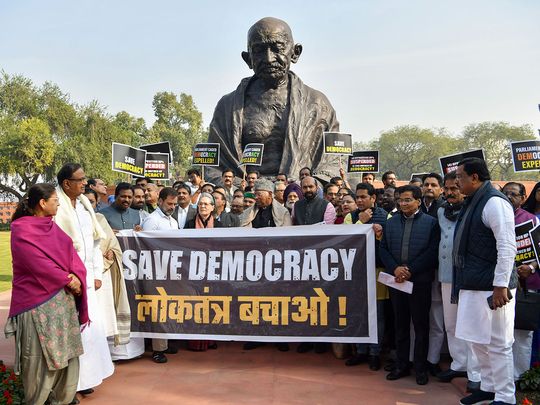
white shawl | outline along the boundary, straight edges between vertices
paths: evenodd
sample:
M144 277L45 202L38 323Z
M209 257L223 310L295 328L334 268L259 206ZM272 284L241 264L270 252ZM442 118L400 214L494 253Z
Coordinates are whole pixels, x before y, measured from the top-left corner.
M70 199L65 193L61 187L58 185L56 189L59 200L59 205L57 213L54 219L58 226L71 237L74 246L77 251L81 251L84 245L81 239L81 234L77 231L78 225L78 221ZM93 229L93 236L94 240L105 239L107 236L98 222L92 206L86 196L80 195L77 199L82 203L85 209L89 212L92 219Z

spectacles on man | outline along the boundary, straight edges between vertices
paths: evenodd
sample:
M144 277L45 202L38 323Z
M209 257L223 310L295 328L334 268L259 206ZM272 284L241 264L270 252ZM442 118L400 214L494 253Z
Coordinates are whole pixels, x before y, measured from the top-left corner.
M513 198L523 195L521 194L510 191L505 191L507 192L503 192L504 195L511 198Z
M77 182L82 182L87 180L87 177L84 177L80 178L70 178L66 180Z
M397 199L395 200L399 203L403 203L407 204L412 202L416 200L415 199L409 198L406 198L402 199Z

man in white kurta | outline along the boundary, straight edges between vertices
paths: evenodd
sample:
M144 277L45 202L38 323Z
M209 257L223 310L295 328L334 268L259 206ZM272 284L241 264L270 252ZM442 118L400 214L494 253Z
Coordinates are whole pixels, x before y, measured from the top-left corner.
M516 250L513 208L507 199L500 193L492 188L489 178L489 172L484 161L476 158L468 158L460 162L456 173L458 185L461 192L469 198L460 214L454 240L454 254L455 280L464 276L467 281L456 281L453 286L459 287L458 309L455 336L472 343L472 351L477 358L481 371L481 390L462 399L460 403L466 405L491 402L496 405L515 404L515 393L512 350L514 325L515 299L510 298L516 294L513 287L516 282L512 280ZM489 274L492 285L486 288L486 268ZM491 263L495 265L471 266L471 263ZM484 227L491 231L491 237L489 232L478 233L478 229ZM488 258L486 252L490 252L495 245L494 257ZM478 245L483 251L479 255L471 252L478 252ZM471 284L476 279L478 288ZM460 268L464 273L458 274ZM493 305L490 309L489 299Z
M97 300L96 291L101 285L103 269L103 258L99 243L104 234L96 219L89 201L83 194L86 179L83 169L78 164L66 164L58 174L58 183L57 192L61 203L55 220L62 230L72 238L74 245L87 270L87 289L90 324L81 333L84 353L80 358L79 381L77 391L86 391L100 384L106 378L113 374L114 368L110 355L103 323L102 313Z

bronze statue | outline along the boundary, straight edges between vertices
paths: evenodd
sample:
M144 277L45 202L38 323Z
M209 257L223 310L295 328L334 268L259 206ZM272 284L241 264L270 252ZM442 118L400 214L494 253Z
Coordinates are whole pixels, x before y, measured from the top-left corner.
M258 169L262 176L273 176L285 172L288 176L297 177L301 167L311 167L315 173L328 168L330 159L335 160L333 156L323 155L323 131L339 131L339 126L334 109L324 94L305 85L290 69L290 65L297 62L302 51L302 45L294 43L291 29L284 21L270 17L259 20L248 31L247 51L242 52L242 58L254 72L253 76L243 79L235 91L222 97L217 105L210 125L208 142L221 143L220 168L232 168L239 177L243 171L238 167L244 146L249 143L264 143L263 165Z

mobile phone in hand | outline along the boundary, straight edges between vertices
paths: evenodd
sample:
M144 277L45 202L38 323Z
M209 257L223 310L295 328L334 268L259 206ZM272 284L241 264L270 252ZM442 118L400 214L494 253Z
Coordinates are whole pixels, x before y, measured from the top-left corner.
M490 295L487 299L487 300L489 307L491 310L495 310L496 309L493 304L493 295ZM510 289L507 289L507 295L509 300L511 300L513 297L511 293Z

